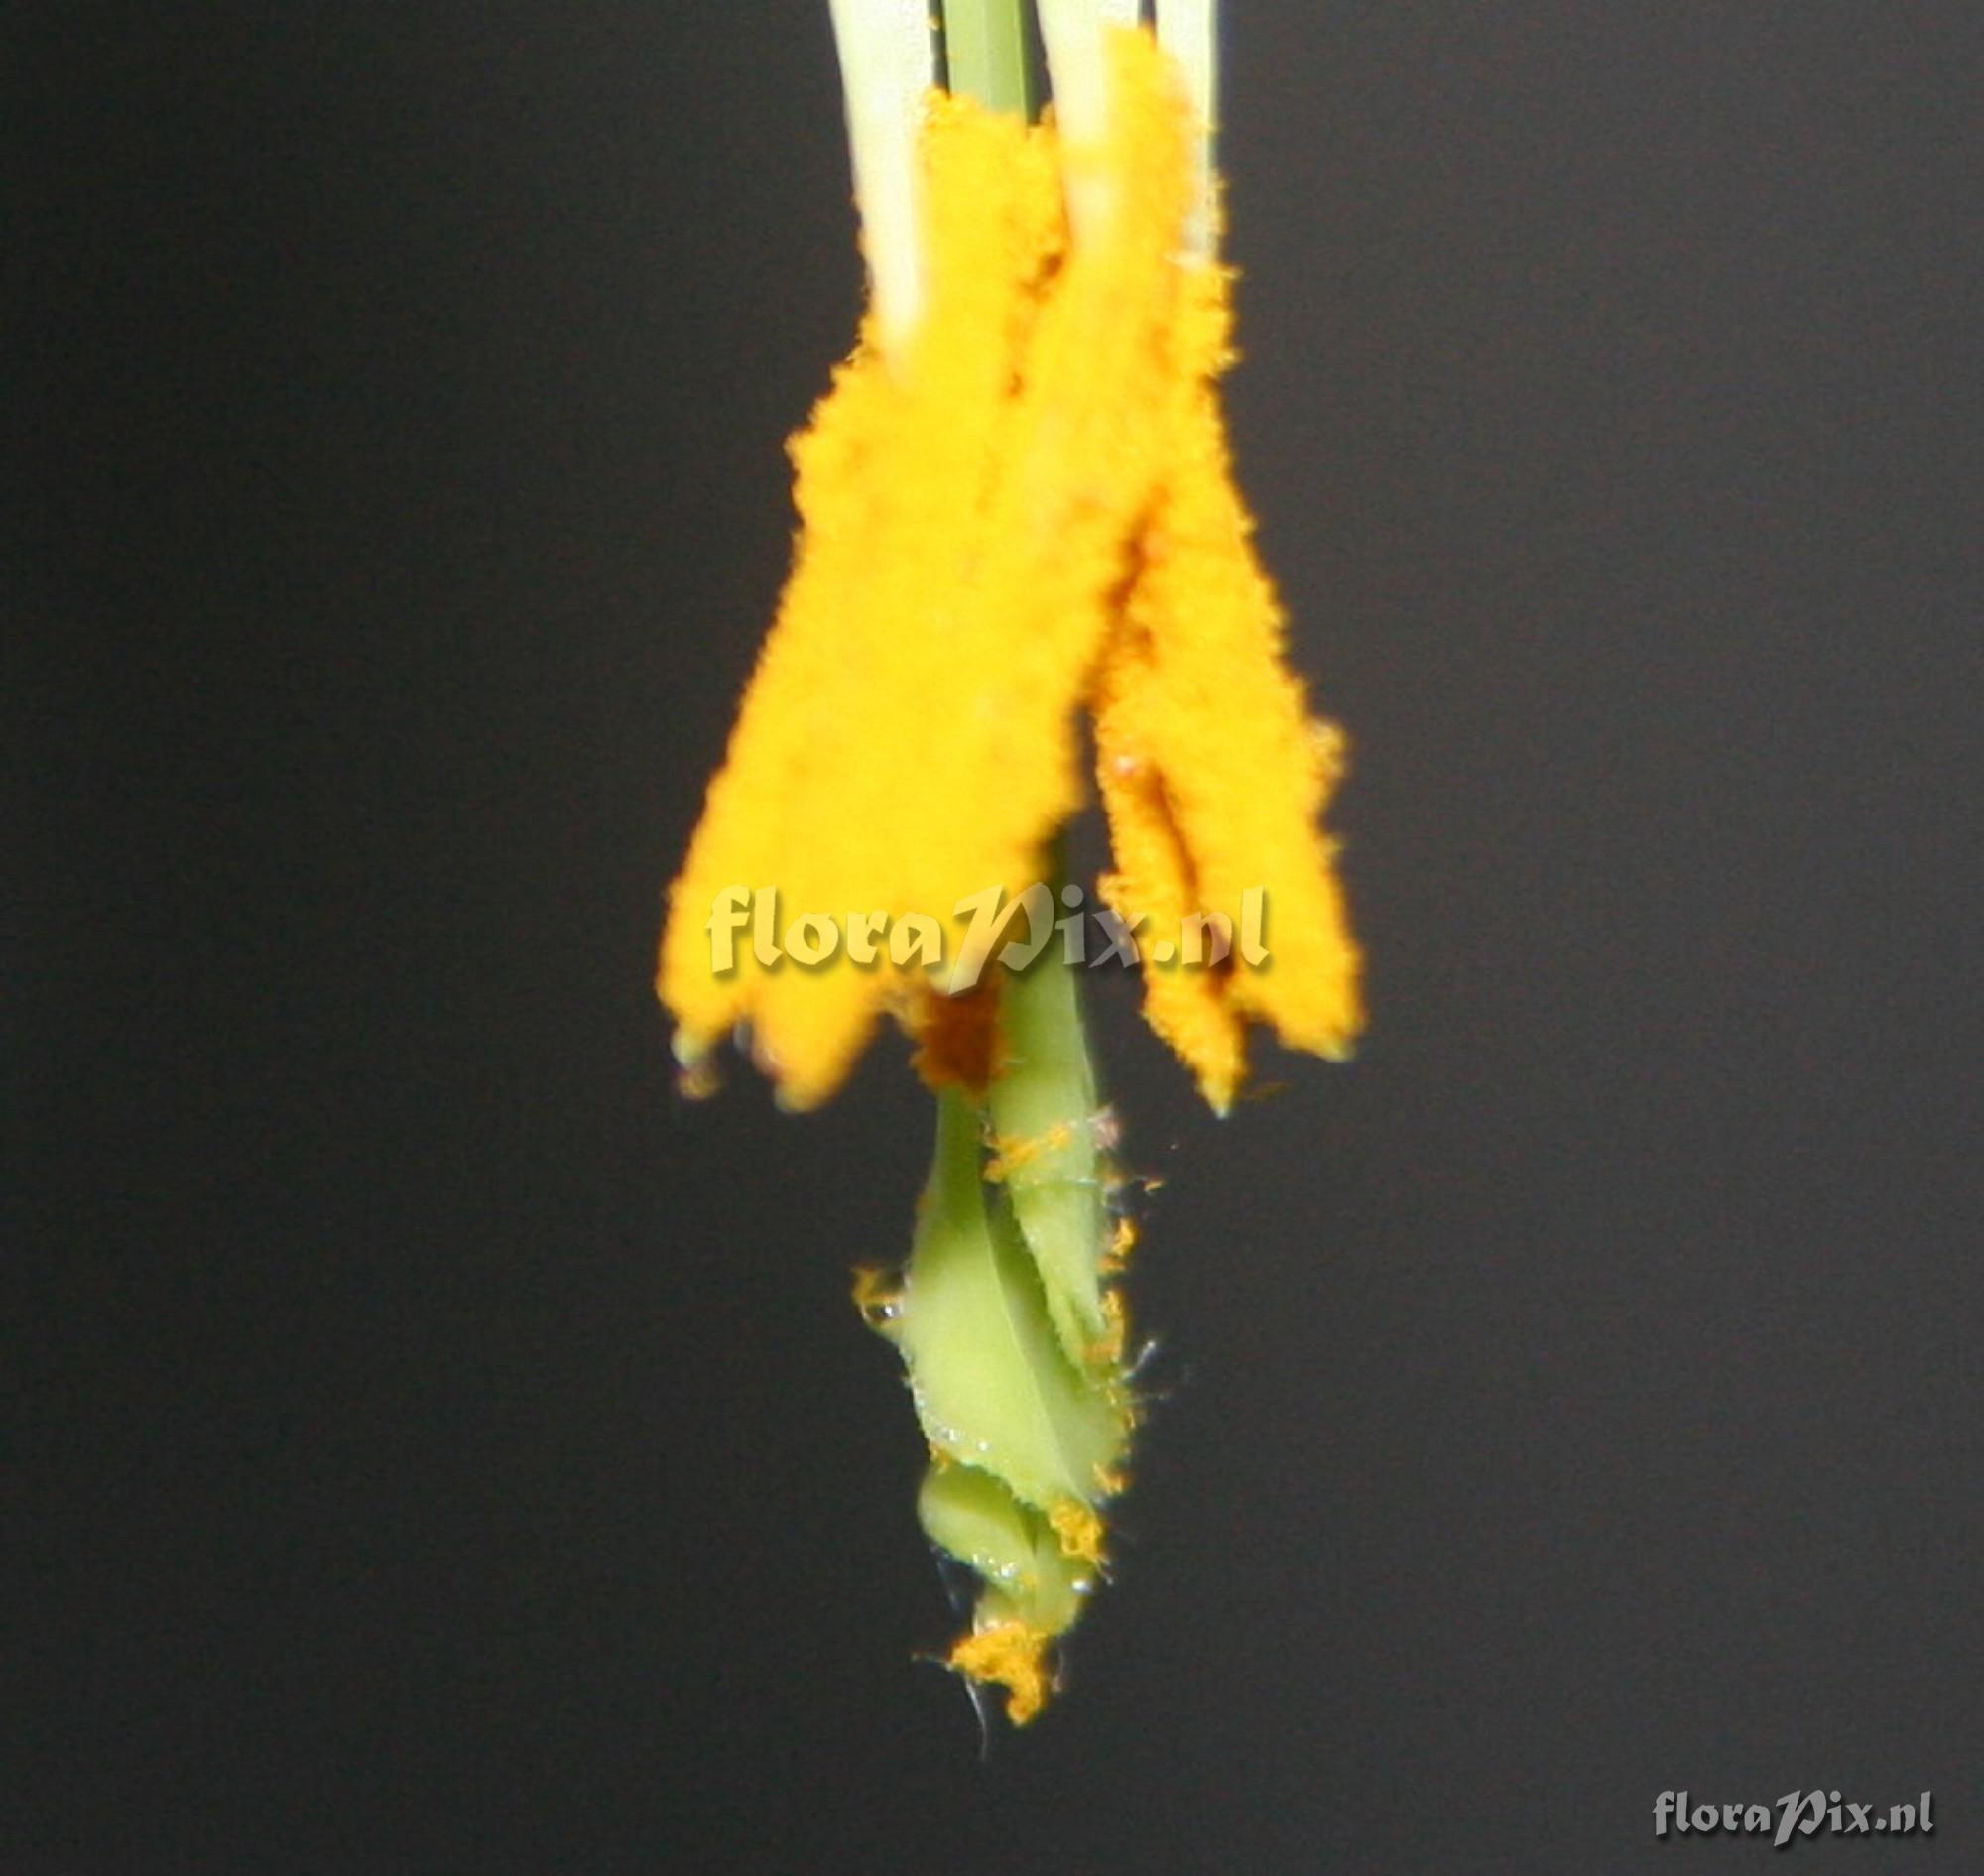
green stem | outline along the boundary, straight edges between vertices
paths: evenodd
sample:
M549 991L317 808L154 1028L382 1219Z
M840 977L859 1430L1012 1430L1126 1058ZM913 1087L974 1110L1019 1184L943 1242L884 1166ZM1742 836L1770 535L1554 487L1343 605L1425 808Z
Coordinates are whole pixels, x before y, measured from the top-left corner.
M1030 117L1032 112L1026 45L1024 0L944 0L942 12L949 88L954 95L972 98L991 109Z

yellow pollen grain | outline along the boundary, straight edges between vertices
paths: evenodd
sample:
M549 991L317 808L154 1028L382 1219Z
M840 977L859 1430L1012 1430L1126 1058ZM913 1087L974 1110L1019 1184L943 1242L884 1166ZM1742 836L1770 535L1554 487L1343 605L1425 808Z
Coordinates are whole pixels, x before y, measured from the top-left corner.
M1106 1275L1118 1274L1124 1269L1139 1237L1138 1226L1130 1219L1125 1217L1115 1220L1103 1261L1103 1270Z
M990 1181L1003 1181L1013 1172L1024 1168L1046 1154L1065 1147L1075 1138L1072 1123L1062 1121L1054 1124L1038 1135L1028 1136L998 1135L992 1142L994 1156L984 1168L984 1177Z
M1104 1559L1105 1528L1099 1515L1090 1507L1075 1500L1068 1500L1054 1506L1049 1514L1049 1521L1064 1554L1101 1568Z
M1007 1717L1016 1726L1028 1724L1043 1708L1054 1683L1049 1667L1049 1638L1021 1621L1004 1619L959 1638L949 1654L949 1666L977 1682L1000 1685L1008 1689Z
M1091 1365L1112 1371L1120 1366L1127 1340L1128 1327L1127 1309L1120 1291L1109 1289L1101 1293L1100 1304L1107 1331L1087 1347L1085 1352Z

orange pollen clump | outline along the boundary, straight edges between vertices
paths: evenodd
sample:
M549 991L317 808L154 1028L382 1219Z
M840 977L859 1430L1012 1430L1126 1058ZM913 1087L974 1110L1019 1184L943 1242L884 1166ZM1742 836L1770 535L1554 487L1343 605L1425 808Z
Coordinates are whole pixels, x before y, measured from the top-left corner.
M1049 1514L1050 1525L1057 1538L1064 1554L1100 1567L1104 1560L1105 1529L1101 1518L1091 1507L1074 1500L1068 1500L1054 1506Z
M1018 1620L1000 1620L974 1631L955 1642L948 1658L950 1667L976 1681L1001 1685L1008 1689L1007 1717L1016 1726L1025 1725L1039 1714L1054 1688L1048 1637Z

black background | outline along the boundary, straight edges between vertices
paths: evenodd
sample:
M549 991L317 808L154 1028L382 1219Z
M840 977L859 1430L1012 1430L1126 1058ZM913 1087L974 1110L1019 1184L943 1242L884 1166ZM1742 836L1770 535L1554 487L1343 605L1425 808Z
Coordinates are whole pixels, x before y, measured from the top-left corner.
M823 4L347 3L25 11L7 28L9 424L31 452L6 501L17 840L6 992L16 1324L0 1873L656 1871L1598 1871L1756 1867L1757 1841L1653 1840L1655 1798L1937 1797L1934 1840L1800 1842L1797 1862L1869 1871L1984 1868L1979 1703L1979 843L1974 7L1798 4L1235 5L1226 139L1246 362L1230 386L1239 456L1305 668L1357 749L1340 812L1375 1019L1354 1066L1265 1059L1283 1091L1215 1124L1135 1019L1133 981L1095 986L1131 1163L1157 1175L1135 1302L1164 1347L1116 1583L1078 1635L1065 1704L981 1762L968 1702L930 1666L951 1619L911 1511L922 1448L893 1359L846 1306L846 1267L899 1251L928 1147L929 1111L891 1041L820 1115L784 1119L747 1073L706 1106L679 1103L648 979L659 908L782 577L790 528L781 445L849 339L860 293Z

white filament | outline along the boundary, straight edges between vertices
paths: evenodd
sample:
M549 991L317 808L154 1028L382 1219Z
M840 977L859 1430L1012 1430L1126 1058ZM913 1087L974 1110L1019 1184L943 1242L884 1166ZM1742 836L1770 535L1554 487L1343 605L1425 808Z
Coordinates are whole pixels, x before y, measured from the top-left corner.
M1156 22L1158 41L1182 71L1197 133L1194 154L1196 181L1193 205L1186 227L1186 251L1197 259L1209 258L1214 246L1213 176L1212 147L1217 128L1217 0L1158 0Z
M885 354L896 358L921 316L924 294L920 237L917 145L924 96L934 80L930 0L829 0L842 74L854 186L880 341Z

